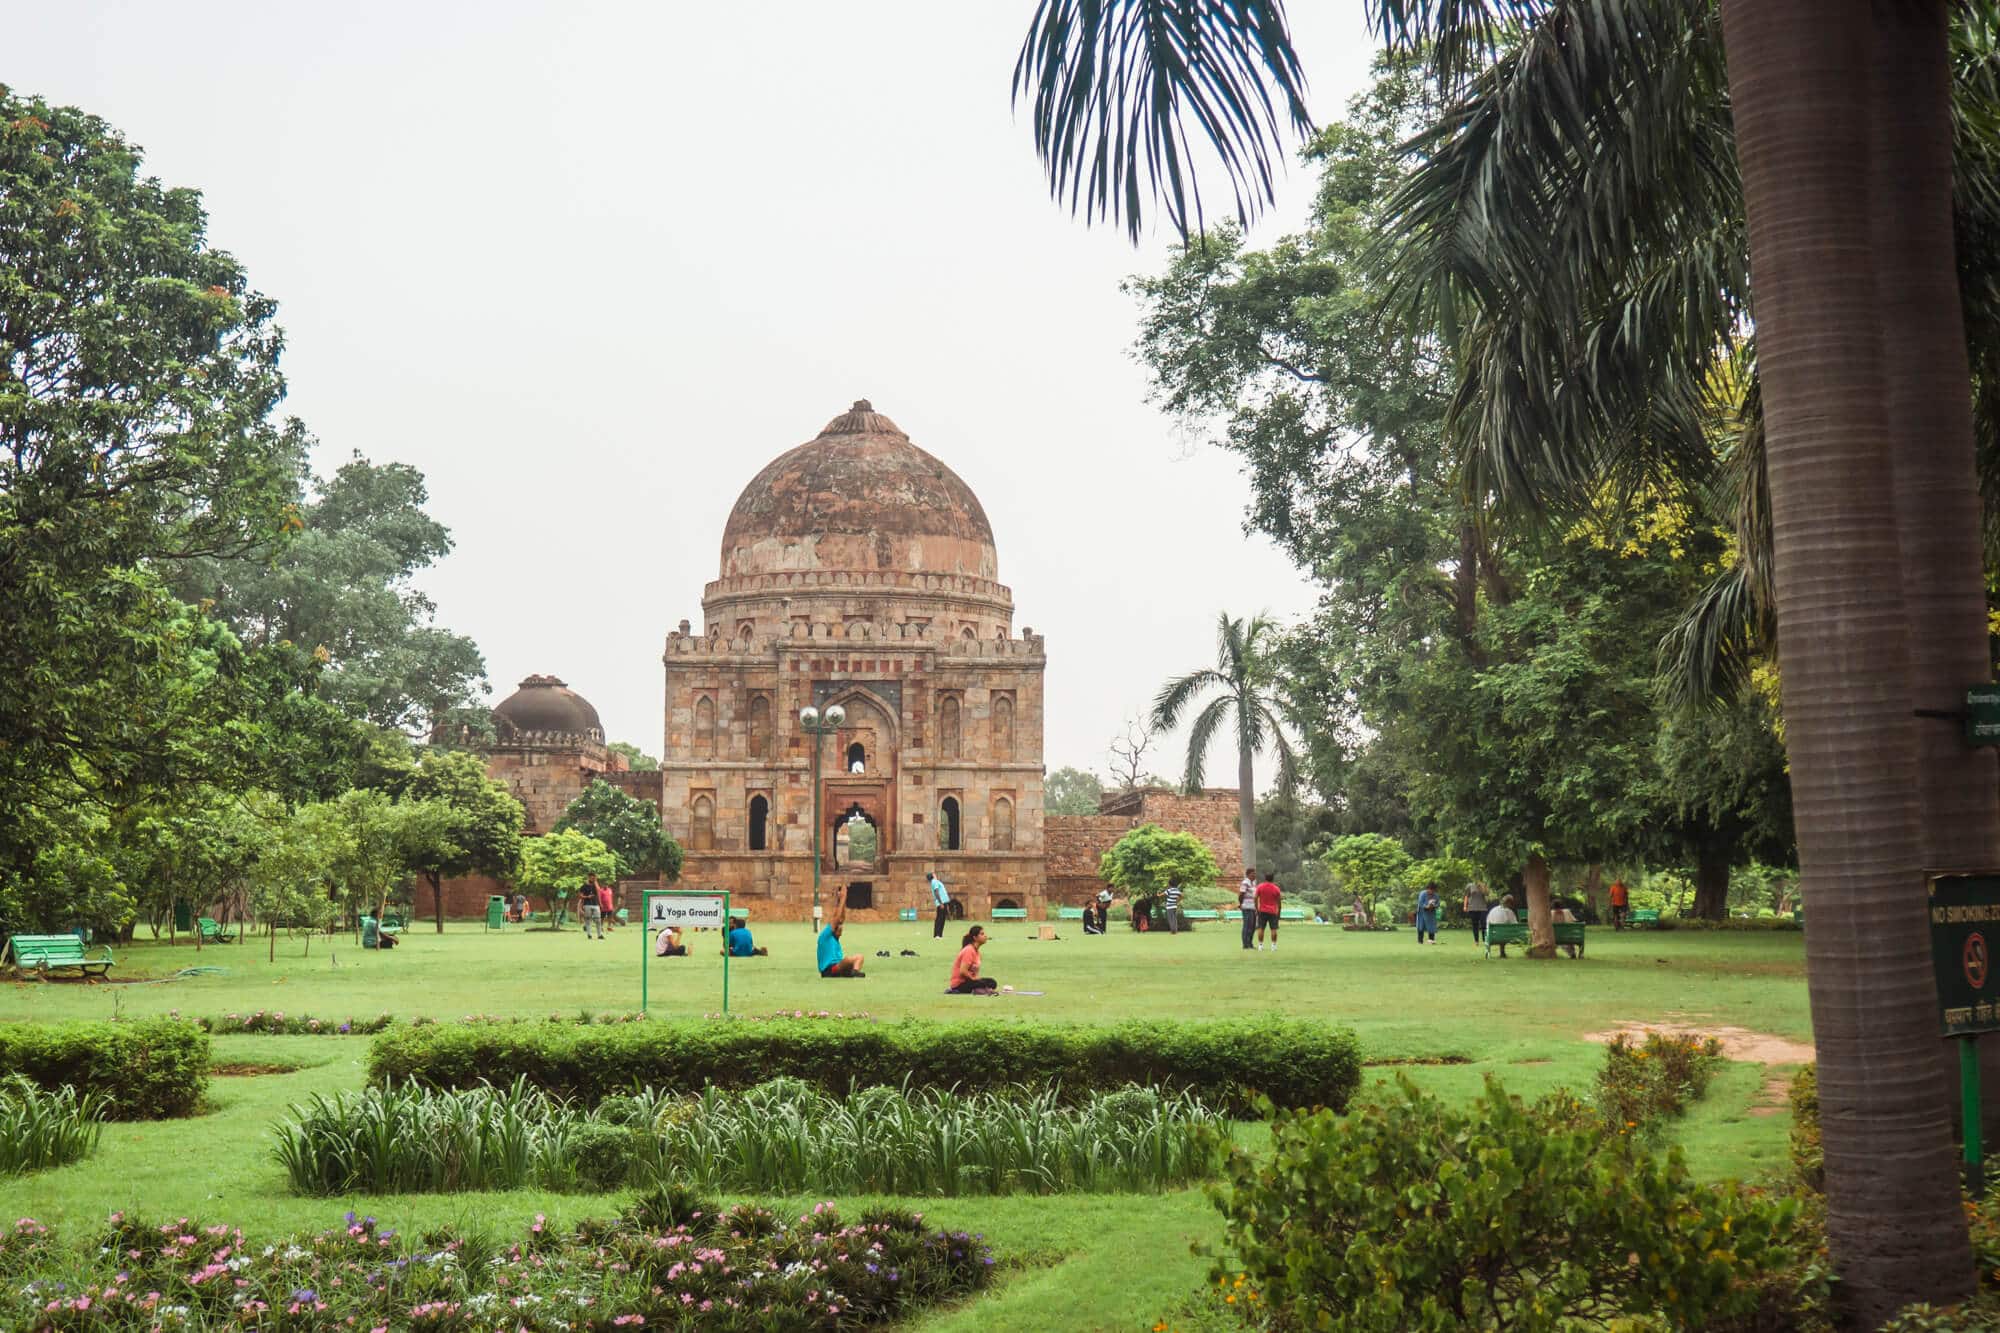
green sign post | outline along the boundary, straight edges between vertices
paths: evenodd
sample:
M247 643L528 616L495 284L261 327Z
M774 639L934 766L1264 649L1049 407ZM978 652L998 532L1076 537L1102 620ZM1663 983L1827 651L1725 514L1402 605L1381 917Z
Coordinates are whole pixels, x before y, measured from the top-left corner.
M1964 721L1966 742L1971 745L2000 745L2000 686L1986 684L1967 688Z
M729 955L727 946L730 894L726 892L678 890L647 890L643 892L644 928L641 932L642 956L641 1013L647 1012L649 997L649 966L653 951L653 940L659 931L670 926L679 926L684 929L713 928L723 932L722 1012L728 1012Z
M1977 1196L1983 1189L1983 1153L1981 1111L1981 1082L1975 1042L1978 1035L2000 1029L2000 978L1994 974L2000 960L2000 872L1993 873L1933 875L1929 881L1929 913L1933 960L1945 1036L1959 1038L1964 1156L1970 1191Z

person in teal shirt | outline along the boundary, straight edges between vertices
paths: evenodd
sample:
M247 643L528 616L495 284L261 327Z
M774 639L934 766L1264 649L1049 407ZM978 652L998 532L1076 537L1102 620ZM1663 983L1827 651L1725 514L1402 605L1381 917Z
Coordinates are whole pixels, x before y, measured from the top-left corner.
M846 957L840 941L844 923L844 893L836 893L834 915L818 934L816 960L819 973L823 978L859 978L863 976L860 957Z
M731 917L731 927L727 933L727 952L729 956L736 957L767 956L767 949L754 946L753 938L744 919Z

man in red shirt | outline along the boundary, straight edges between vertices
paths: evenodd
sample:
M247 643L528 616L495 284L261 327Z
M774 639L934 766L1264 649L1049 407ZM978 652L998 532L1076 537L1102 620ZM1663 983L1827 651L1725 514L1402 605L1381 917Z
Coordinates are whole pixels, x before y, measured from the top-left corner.
M1628 915L1629 896L1627 887L1620 878L1615 878L1609 889L1609 898L1612 920L1615 929L1623 929Z
M1279 927L1279 917L1282 895L1280 888L1273 882L1267 880L1258 884L1255 889L1258 947L1274 951ZM1268 945L1263 942L1266 928L1271 936Z

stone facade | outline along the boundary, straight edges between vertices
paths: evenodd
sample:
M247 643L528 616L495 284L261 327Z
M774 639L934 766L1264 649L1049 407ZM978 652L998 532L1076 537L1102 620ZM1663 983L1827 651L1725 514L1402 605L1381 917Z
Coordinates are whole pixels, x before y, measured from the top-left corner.
M1219 887L1234 886L1241 873L1241 844L1238 832L1239 804L1236 789L1204 789L1198 796L1187 796L1172 788L1154 787L1107 794L1100 799L1100 814L1087 816L1048 816L1044 822L1047 851L1047 897L1050 904L1076 906L1092 899L1104 885L1096 873L1101 856L1129 830L1147 822L1171 831L1191 832L1208 846L1220 869Z
M555 676L532 675L494 710L496 739L485 749L489 776L503 782L526 810L525 832L532 834L548 833L572 801L597 777L615 781L630 768L624 756L608 749L596 710Z
M758 473L739 499L725 528L720 577L704 590L702 634L683 622L666 640L661 808L667 828L686 848L685 885L724 888L765 919L802 919L813 912L814 745L820 746L821 900L844 884L855 919L894 919L899 909L928 903L924 874L935 867L971 916L1011 905L1042 914L1044 869L1042 801L1044 642L1030 630L1013 633L1011 591L996 581L997 556L985 513L964 483L864 402ZM841 864L837 834L852 815L876 826L879 851L868 865ZM837 733L817 738L802 730L800 709L836 706L847 714Z

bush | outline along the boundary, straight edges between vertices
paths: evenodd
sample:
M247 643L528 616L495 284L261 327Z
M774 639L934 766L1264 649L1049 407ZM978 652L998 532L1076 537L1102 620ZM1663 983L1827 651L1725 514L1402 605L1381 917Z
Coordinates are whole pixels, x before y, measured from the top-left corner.
M1604 1135L1575 1101L1562 1094L1528 1107L1488 1078L1485 1092L1471 1107L1448 1107L1399 1076L1395 1099L1365 1106L1344 1121L1327 1112L1275 1114L1269 1156L1231 1151L1227 1186L1213 1192L1227 1222L1227 1246L1240 1263L1217 1266L1212 1276L1283 1326L1365 1330L1552 1329L1607 1326L1620 1317L1666 1316L1674 1327L1713 1328L1762 1306L1761 1273L1801 1265L1812 1244L1796 1203L1693 1182L1678 1148L1662 1159L1625 1136Z
M590 1104L643 1085L674 1093L696 1093L707 1087L742 1089L779 1075L797 1076L830 1093L875 1085L999 1092L1023 1084L1055 1086L1069 1102L1134 1084L1194 1093L1208 1105L1232 1114L1247 1113L1257 1093L1281 1107L1344 1109L1362 1077L1359 1046L1352 1032L1309 1020L1273 1017L1206 1022L1136 1022L1104 1027L1020 1026L986 1022L865 1024L771 1022L746 1025L670 1021L597 1028L533 1023L471 1027L392 1028L370 1044L369 1075L377 1085L418 1081L447 1089L522 1079L541 1089Z
M0 1076L18 1075L46 1091L68 1087L101 1100L108 1118L118 1120L164 1119L190 1115L197 1110L207 1087L210 1058L209 1036L192 1023L159 1019L129 1022L76 1022L52 1025L18 1024L0 1025Z
M288 1015L282 1011L258 1011L247 1014L230 1013L225 1015L195 1018L194 1022L205 1032L217 1035L367 1035L386 1030L394 1020L385 1012L372 1019L324 1019L304 1014Z
M105 1106L102 1098L67 1087L47 1092L18 1075L0 1087L0 1174L17 1174L74 1163L95 1150L101 1138Z
M771 1219L755 1233L734 1234L715 1210L661 1225L586 1220L564 1234L538 1216L518 1240L503 1246L435 1231L415 1243L350 1212L342 1225L321 1232L247 1245L240 1230L184 1218L160 1226L117 1214L104 1233L63 1244L30 1218L0 1232L0 1328L49 1330L259 1327L268 1330L395 1329L402 1333L453 1333L500 1328L788 1333L901 1324L926 1306L968 1298L991 1284L994 1258L978 1236L927 1228L915 1214L883 1212L849 1225L825 1203L800 1218Z
M1824 1191L1824 1160L1821 1136L1815 1064L1805 1064L1795 1075L1787 1093L1793 1118L1789 1134L1790 1157L1799 1183L1814 1194Z
M1635 1045L1627 1034L1620 1033L1607 1047L1605 1065L1598 1075L1595 1106L1610 1131L1655 1132L1664 1120L1680 1115L1691 1102L1700 1098L1723 1058L1720 1044L1713 1038L1681 1034L1650 1032L1643 1045Z

